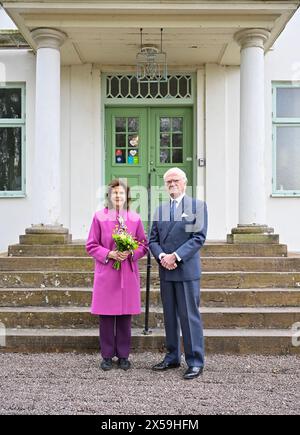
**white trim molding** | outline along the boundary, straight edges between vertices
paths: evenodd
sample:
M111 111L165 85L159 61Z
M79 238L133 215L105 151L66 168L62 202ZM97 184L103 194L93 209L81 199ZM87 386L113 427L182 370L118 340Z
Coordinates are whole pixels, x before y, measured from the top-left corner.
M44 48L60 49L64 42L66 41L67 37L66 33L56 29L48 28L38 28L31 31L31 34L33 38L37 45L37 49Z

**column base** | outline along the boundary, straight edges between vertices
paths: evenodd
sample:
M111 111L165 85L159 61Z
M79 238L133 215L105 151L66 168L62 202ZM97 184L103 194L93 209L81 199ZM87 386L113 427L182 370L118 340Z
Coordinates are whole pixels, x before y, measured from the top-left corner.
M20 244L29 245L46 245L67 244L72 242L72 236L67 228L65 228L61 225L45 225L42 224L38 225L33 225L25 230L25 235L20 235L19 240Z
M257 224L243 225L239 224L237 227L232 229L231 234L227 235L227 243L232 244L250 244L248 243L255 244L279 244L279 235L274 233L274 229L265 225L255 225Z

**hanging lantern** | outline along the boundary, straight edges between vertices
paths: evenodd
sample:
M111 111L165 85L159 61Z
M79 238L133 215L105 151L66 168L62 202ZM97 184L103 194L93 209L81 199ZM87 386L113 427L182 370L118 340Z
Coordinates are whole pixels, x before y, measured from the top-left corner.
M160 52L157 47L148 45L143 45L143 29L140 29L141 39L141 46L139 51L136 57L137 80L141 83L153 83L160 82L168 80L167 75L167 57L166 53L162 49L162 35L163 29L161 29L161 45Z

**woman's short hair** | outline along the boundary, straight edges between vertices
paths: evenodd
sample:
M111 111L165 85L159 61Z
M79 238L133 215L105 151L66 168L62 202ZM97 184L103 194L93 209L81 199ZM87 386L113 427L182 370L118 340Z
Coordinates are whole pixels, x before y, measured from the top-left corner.
M131 197L130 187L129 186L124 179L113 179L108 185L107 189L106 200L106 204L107 208L112 209L113 205L111 200L112 190L117 187L123 187L124 190L126 194L126 201L123 208L129 210L130 207Z

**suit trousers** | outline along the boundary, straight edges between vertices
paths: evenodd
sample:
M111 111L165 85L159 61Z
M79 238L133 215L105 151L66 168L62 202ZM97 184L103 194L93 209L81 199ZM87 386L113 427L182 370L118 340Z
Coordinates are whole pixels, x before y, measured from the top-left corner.
M128 358L130 352L131 342L131 315L123 315L115 316L105 315L101 315L99 328L100 334L100 348L101 354L103 358L113 358L115 355L119 358Z
M190 367L204 367L204 341L201 315L199 311L200 301L200 280L180 282L166 281L161 280L161 295L164 313L164 318L165 324L167 353L164 360L169 363L176 363L180 362L181 353L180 350L180 325L182 332L186 364Z

